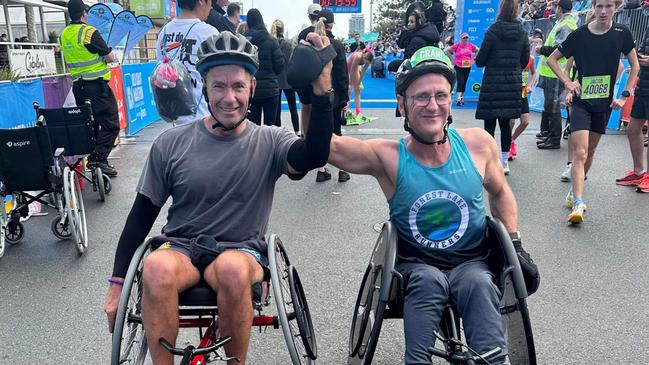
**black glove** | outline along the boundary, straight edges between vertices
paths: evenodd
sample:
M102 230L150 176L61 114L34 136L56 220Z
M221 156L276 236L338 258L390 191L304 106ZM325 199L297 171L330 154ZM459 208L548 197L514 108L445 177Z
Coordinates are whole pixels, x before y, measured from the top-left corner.
M540 284L540 276L539 272L538 267L531 258L531 256L523 249L521 240L514 240L513 242L519 261L525 282L527 290L528 295L531 295L536 292Z

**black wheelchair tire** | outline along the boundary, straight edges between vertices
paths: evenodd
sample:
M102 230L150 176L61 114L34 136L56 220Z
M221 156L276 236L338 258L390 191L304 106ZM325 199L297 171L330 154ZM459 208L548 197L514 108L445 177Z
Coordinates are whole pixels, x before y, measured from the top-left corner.
M58 239L63 240L70 240L72 237L72 233L73 232L69 231L70 226L65 223L60 223L60 217L56 217L52 222L51 224L51 228L52 232ZM62 232L67 232L67 234Z
M369 337L364 349L362 344L358 352L355 356L349 356L347 364L350 365L371 365L380 334L385 311L387 303L379 299L374 317L374 321L372 324Z
M300 333L299 334L302 340L307 356L313 360L317 359L317 343L312 319L302 284L296 269L291 266L289 273L289 282L292 300L295 311L296 319Z
M97 188L99 195L99 200L104 203L106 192L104 183L103 174L101 168L97 167L95 170L94 179L93 183Z
M24 237L25 230L23 225L22 222L16 222L15 225L15 232L12 233L9 228L9 225L5 230L5 234L6 242L10 245L15 245L20 243Z
M360 289L354 309L354 313L350 330L349 345L349 356L353 357L358 354L362 344L367 338L367 325L370 319L370 315L373 307L374 299L380 299L380 295L374 290L368 290L371 288L376 288L377 282L382 281L382 273L381 269L373 269L373 266L368 265L362 280ZM363 298L365 298L363 314L359 316L359 311ZM357 322L360 316L360 323Z
M148 350L147 342L140 315L138 324L137 318L138 310L140 310L139 301L141 298L141 276L144 258L150 251L150 245L148 241L138 247L130 263L121 293L112 339L111 360L111 365L120 365L125 364L142 365L146 359ZM133 363L126 362L127 360L122 358L122 335L128 325L133 326L130 331L131 336L129 340L133 343L135 337L140 333L141 341L139 344L139 351ZM136 289L136 303L129 307L129 301L134 298L131 292ZM134 349L132 343L130 349ZM129 319L133 323L128 323Z
M108 175L103 175L103 182L104 186L105 194L108 195L111 193L112 189L112 183L110 177L106 176Z

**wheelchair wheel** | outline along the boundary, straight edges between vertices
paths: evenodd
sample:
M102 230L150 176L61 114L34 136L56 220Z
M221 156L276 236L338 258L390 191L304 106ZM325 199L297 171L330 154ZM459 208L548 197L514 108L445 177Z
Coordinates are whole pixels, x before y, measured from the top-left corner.
M58 239L63 240L68 240L72 238L72 232L69 225L67 221L67 217L62 220L60 216L54 219L51 224L51 228L52 232Z
M106 195L104 180L103 178L103 174L101 168L97 167L95 170L94 179L93 183L97 188L99 195L99 200L102 202L106 201L105 200L105 193Z
M278 312L279 321L285 338L291 360L294 365L309 364L314 364L317 353L315 333L302 287L294 268L290 264L288 257L279 238L275 235L271 235L268 245L269 263L271 274L271 284Z
M349 343L349 356L354 356L360 353L360 357L364 356L368 338L374 322L374 318L378 304L379 296L379 291L377 290L380 286L382 277L380 269L374 271L372 266L368 266L363 277L360 290L357 299L351 325Z
M24 236L25 230L23 225L20 221L13 224L9 223L5 229L4 235L6 239L6 243L10 245L15 245L21 242Z
M75 247L80 255L84 253L88 245L87 230L87 225L83 200L82 194L76 173L71 171L67 166L64 170L64 191L66 207L66 211L68 218L68 223L72 231L72 237L75 244Z
M4 222L2 222L2 224L0 227L0 259L4 256L6 244L6 240L5 233L6 228Z
M141 280L144 260L145 256L150 252L150 246L147 241L138 248L131 261L123 286L118 309L116 319L112 340L111 365L120 365L124 364L137 365L142 365L147 359L148 346L141 317L141 307L142 289L143 285Z
M105 192L106 195L110 194L110 193L112 190L112 185L111 180L107 175L103 175L104 188Z

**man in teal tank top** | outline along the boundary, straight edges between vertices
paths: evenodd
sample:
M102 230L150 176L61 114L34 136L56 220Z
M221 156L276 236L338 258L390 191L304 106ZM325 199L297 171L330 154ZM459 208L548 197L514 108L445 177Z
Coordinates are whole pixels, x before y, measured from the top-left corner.
M486 215L483 196L483 188L487 191L492 215L502 221L514 239L523 270L536 271L536 266L522 247L517 225L517 205L513 194L505 179L497 146L493 138L481 128L457 130L449 128L451 95L456 78L452 63L440 48L424 47L403 63L397 73L396 88L399 111L405 117L404 128L410 135L398 141L379 139L363 140L336 136L332 138L329 162L345 171L375 176L388 201L391 219L397 228L399 237L399 255L397 267L404 277L405 289L404 314L404 328L406 344L405 364L431 364L431 356L427 349L435 343L433 331L438 329L442 312L447 304L453 304L462 317L468 345L480 354L499 346L503 350L499 358L491 360L492 364L509 364L499 308L499 293L486 263L487 245L483 240L486 227Z

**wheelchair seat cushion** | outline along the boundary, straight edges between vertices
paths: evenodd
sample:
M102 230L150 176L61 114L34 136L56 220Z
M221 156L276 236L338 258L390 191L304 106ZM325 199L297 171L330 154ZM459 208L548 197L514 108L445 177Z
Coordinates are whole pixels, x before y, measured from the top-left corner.
M197 286L179 294L179 305L184 306L215 306L217 302L217 295L211 288L204 283L202 283ZM253 302L261 302L263 294L263 286L261 281L252 285L252 296Z

